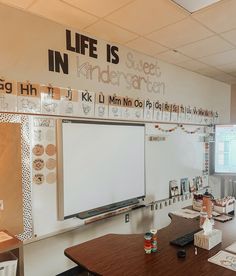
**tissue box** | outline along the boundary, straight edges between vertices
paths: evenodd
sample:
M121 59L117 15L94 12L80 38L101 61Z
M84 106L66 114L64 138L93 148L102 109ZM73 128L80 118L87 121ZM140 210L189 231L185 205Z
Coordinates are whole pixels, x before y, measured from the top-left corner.
M209 250L218 244L222 241L222 231L217 229L213 229L210 235L204 235L204 231L203 230L194 234L194 244L195 246Z

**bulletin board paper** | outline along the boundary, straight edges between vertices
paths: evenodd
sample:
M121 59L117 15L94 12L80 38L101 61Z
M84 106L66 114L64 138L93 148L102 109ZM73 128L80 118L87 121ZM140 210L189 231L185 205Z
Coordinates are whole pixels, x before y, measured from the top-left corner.
M21 124L17 123L0 123L0 170L1 179L0 184L0 199L3 200L3 210L0 211L0 225L6 229L14 235L19 234L23 232L23 206L22 183L22 175L21 152Z

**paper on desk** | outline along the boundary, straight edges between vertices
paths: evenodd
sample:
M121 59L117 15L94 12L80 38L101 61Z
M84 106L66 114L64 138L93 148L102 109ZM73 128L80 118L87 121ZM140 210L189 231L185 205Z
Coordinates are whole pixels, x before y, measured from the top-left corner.
M171 212L175 215L190 219L193 218L194 218L200 215L200 213L196 211L188 209L181 209L179 210L173 212Z
M236 253L236 242L235 242L226 248L224 249L231 252Z
M208 259L208 261L226 268L231 270L236 271L236 255L234 254L229 253L224 251L219 251L217 254L212 257Z
M6 233L2 231L0 231L0 242L2 242L12 239L12 237Z

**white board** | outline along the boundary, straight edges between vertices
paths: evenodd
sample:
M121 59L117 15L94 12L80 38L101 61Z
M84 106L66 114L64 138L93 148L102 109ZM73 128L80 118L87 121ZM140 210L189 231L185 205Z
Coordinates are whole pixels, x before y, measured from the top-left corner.
M155 128L155 124L147 124L146 127L147 132L146 141L146 174L147 196L150 200L156 201L168 198L169 196L169 181L174 180L180 181L183 178L191 178L202 175L204 156L204 144L199 138L203 128L200 127L201 130L195 133L191 134L184 132L180 127L171 132L165 132ZM168 130L176 127L176 125L164 124L159 124L159 127L163 130ZM197 129L197 126L186 126L186 131L193 131ZM149 136L159 137L161 141L149 141ZM162 140L163 137L166 140Z
M127 200L144 197L145 193L145 162L144 157L145 135L145 128L144 124L129 124L81 121L71 120L62 120L61 128L62 139L60 143L59 153L59 162L63 167L59 170L64 174L59 179L59 185L63 190L59 204L65 218L69 218L86 211L104 206L118 203Z

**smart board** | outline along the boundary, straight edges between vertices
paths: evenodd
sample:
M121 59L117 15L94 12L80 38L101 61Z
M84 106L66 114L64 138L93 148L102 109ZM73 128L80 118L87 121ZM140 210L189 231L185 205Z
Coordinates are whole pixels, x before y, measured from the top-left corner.
M59 149L58 155L59 165L59 218L63 219L75 216L82 212L92 210L95 215L97 208L108 206L115 208L121 203L125 201L145 197L145 128L144 124L134 124L67 120L60 120L58 123L58 129L57 134L59 139L58 143Z

